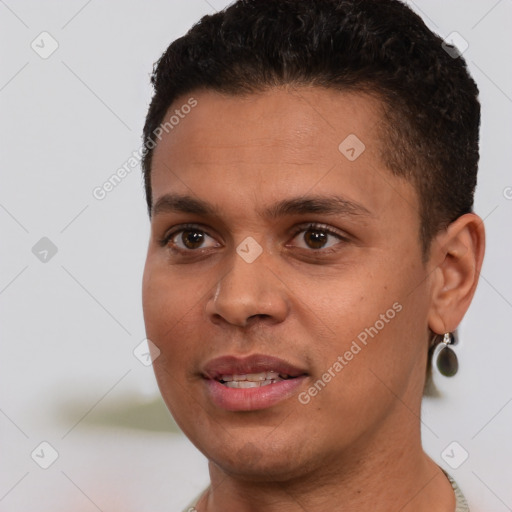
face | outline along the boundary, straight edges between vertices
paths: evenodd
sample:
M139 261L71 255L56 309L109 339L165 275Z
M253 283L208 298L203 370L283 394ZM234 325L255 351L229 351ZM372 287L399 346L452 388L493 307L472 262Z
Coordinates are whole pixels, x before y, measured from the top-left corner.
M419 420L410 410L419 410L425 371L428 330L429 288L428 270L422 262L417 195L409 183L391 174L381 163L380 102L366 96L316 88L280 89L243 97L223 96L210 91L191 94L198 104L162 137L154 152L152 174L153 207L151 233L143 283L143 302L147 336L161 351L153 365L162 396L182 430L219 470L249 478L278 480L306 474L322 467L346 463L349 454L362 454L380 439L397 440ZM174 103L166 118L190 99L184 97Z

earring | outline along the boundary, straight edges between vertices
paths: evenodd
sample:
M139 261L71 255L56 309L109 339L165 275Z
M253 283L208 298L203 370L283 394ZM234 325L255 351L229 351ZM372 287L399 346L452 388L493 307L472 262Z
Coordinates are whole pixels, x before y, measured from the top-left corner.
M452 333L445 333L442 341L439 345L438 350L436 350L436 366L441 374L446 377L452 377L458 372L458 360L456 355L449 345L453 345L455 343L455 339Z

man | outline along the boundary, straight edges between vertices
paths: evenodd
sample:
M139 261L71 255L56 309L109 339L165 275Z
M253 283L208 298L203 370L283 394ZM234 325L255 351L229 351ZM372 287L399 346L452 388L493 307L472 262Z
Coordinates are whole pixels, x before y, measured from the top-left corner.
M478 160L479 106L476 87L456 49L445 50L441 42L408 7L395 0L245 0L204 19L167 49L153 73L154 95L144 128L144 174L152 228L142 289L147 336L160 352L153 365L163 398L182 430L209 460L211 484L189 510L204 512L367 510L415 512L469 510L459 488L422 450L420 435L420 406L433 348L442 346L440 367L454 367L449 344L474 295L484 251L484 223L472 210Z

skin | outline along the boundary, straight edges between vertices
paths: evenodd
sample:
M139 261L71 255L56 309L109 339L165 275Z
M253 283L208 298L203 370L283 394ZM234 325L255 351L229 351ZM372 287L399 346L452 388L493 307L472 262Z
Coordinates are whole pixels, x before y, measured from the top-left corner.
M147 336L162 351L153 366L163 398L182 430L208 459L212 485L197 507L198 512L265 510L271 512L345 510L454 512L455 500L449 481L423 450L420 441L420 413L430 329L439 334L455 330L469 306L476 287L484 250L483 221L473 213L462 216L434 239L426 264L422 261L417 194L411 183L392 175L382 164L381 104L369 96L310 87L283 87L241 97L200 90L192 95L199 104L157 144L153 158L152 177L153 205L167 194L190 195L219 209L216 216L161 210L152 214L150 239L143 282L143 302ZM244 356L257 353L274 355L308 371L309 376L295 395L266 410L236 412L221 410L209 400L200 371L207 360L229 354ZM369 214L296 213L271 219L258 214L282 199L338 195L365 208ZM306 391L348 350L358 334L376 323L397 302L402 308L307 405L299 402L297 393ZM164 245L158 241L187 222L204 235L197 248L187 248L180 232ZM337 148L349 134L356 134L367 148L355 161L349 161ZM264 251L253 263L246 263L235 250L248 235L254 238ZM308 223L321 223L324 227L308 230ZM170 112L189 98L177 99ZM338 233L343 239L325 232L325 227Z

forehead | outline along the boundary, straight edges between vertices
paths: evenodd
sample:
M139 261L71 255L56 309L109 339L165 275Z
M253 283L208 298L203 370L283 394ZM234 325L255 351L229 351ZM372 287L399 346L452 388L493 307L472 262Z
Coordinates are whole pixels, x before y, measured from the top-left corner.
M177 157L180 153L180 147L185 141L188 151L193 149L197 157L206 152L210 155L216 144L219 154L229 144L231 149L235 149L240 158L250 152L252 157L254 146L261 147L260 156L262 160L267 152L265 148L272 148L274 158L276 151L293 152L303 160L310 156L317 156L318 150L326 150L328 154L339 157L338 146L347 135L354 134L365 140L371 152L380 141L377 132L377 126L381 118L382 105L378 100L367 95L350 93L315 87L280 87L253 94L230 96L211 91L199 91L190 95L198 103L190 112L179 119L173 114L189 101L189 97L179 98L171 105L162 123L173 117L174 124L169 131L173 137L164 137L155 150L154 158L158 160L158 155L164 150L172 148Z
M211 91L199 91L175 101L164 118L164 122L192 98L197 103L193 109L184 109L178 122L164 134L154 151L152 170L153 204L159 196L173 192L196 195L222 203L232 202L235 195L253 201L279 200L284 195L302 195L311 191L319 194L336 191L362 204L369 201L377 209L386 207L390 202L407 203L409 208L416 209L416 198L410 184L392 175L383 165L381 155L385 135L381 129L382 105L377 99L364 94L343 92L316 87L286 88L282 87L244 96L227 96Z

